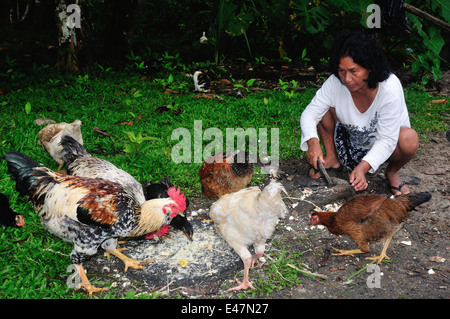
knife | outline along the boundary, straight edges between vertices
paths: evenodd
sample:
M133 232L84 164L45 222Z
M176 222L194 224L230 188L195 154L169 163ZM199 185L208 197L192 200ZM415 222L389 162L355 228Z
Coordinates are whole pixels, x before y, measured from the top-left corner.
M320 159L319 157L317 160L317 166L322 175L325 179L327 186L330 187L334 185L334 183L329 176Z

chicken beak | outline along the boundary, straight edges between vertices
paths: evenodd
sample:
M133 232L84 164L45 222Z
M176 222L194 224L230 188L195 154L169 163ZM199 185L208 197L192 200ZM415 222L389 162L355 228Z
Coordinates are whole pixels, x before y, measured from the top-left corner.
M192 242L193 240L193 236L192 232L184 230L183 231L184 235Z

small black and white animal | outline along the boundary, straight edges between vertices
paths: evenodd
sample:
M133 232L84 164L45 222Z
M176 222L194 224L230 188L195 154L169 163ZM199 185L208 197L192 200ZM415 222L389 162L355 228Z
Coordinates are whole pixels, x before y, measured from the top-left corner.
M25 225L25 220L23 216L19 214L18 214L11 209L10 206L8 198L4 194L0 193L0 224L9 227L20 227Z
M195 91L200 92L209 92L210 90L210 80L207 74L201 71L196 71L193 76L194 82Z

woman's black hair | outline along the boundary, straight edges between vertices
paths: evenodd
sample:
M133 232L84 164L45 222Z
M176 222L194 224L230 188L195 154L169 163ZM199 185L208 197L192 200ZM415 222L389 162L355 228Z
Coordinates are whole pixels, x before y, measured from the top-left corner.
M335 40L332 51L330 61L331 72L337 77L339 78L338 72L340 59L348 56L352 58L354 62L365 68L370 70L368 78L366 80L370 89L376 88L377 84L387 79L392 72L384 53L375 39L371 37L358 32L359 33L347 33L340 36Z

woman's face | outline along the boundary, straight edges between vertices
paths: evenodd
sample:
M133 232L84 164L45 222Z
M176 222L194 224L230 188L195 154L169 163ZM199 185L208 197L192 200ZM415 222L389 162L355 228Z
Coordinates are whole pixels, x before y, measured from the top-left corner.
M366 69L358 64L354 62L352 58L348 56L341 58L338 68L338 73L341 81L347 88L351 93L355 93L359 91L367 85L366 79L369 77L370 70Z

